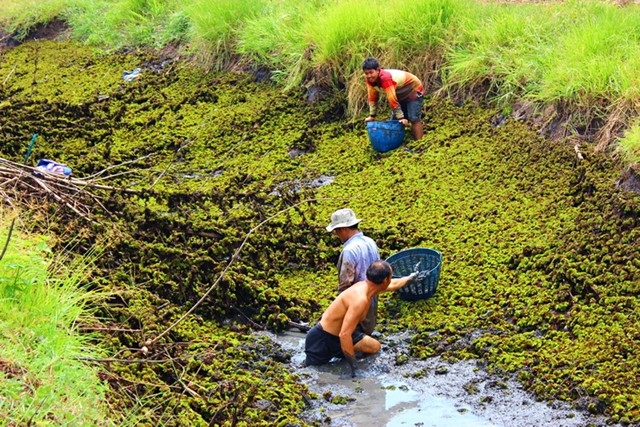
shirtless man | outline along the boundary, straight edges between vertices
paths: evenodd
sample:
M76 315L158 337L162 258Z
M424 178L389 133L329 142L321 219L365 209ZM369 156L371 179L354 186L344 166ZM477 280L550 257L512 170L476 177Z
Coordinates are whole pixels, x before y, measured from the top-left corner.
M306 366L326 364L334 357L345 357L350 365L353 378L355 374L355 351L369 354L378 352L381 348L380 342L356 329L360 321L366 317L372 298L383 292L392 292L404 286L414 280L418 272L402 278L392 279L392 267L385 261L378 260L372 263L367 270L365 280L356 283L338 295L323 314L320 320L307 334L305 344Z

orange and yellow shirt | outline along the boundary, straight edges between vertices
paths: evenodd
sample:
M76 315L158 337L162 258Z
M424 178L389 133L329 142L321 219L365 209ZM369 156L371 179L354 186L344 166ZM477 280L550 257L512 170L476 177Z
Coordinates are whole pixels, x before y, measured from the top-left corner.
M418 93L423 94L423 84L416 76L406 71L393 69L380 69L379 76L377 82L373 85L366 79L368 94L368 102L371 116L375 116L377 112L377 102L379 98L379 92L384 91L388 103L392 109L396 119L402 119L404 116L399 103L417 99Z

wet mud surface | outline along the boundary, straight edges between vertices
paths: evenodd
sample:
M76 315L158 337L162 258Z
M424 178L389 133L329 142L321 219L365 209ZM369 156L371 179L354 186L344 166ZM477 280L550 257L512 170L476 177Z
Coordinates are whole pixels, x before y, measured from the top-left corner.
M359 359L356 378L352 380L347 363L340 361L318 367L304 367L304 332L288 331L278 334L261 332L292 354L291 368L318 397L301 417L335 427L398 427L402 426L431 427L549 427L619 426L621 424L607 424L605 417L591 415L572 407L569 403L539 401L516 381L490 374L478 361L471 360L448 362L439 357L410 361L399 366L395 363L397 354L406 351L409 333L395 334L384 337L383 349L380 354Z

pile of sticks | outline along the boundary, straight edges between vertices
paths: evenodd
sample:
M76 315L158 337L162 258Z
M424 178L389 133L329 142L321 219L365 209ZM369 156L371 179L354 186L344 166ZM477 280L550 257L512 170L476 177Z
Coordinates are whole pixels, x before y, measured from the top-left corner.
M91 220L91 215L96 209L100 209L107 213L110 213L104 205L105 191L114 191L136 193L136 190L115 187L99 184L96 178L99 174L83 179L47 172L37 168L0 158L0 196L6 204L12 206L19 200L26 198L45 201L54 201L70 210L81 217Z

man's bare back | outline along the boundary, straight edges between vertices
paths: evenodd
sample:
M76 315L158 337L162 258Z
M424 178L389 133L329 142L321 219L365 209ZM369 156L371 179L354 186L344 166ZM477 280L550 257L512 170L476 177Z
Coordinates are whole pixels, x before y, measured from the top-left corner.
M394 291L405 285L414 278L417 273L402 278L392 279L392 267L386 261L374 261L367 270L367 280L356 283L338 295L326 310L318 323L309 332L305 341L306 366L327 363L332 357L341 355L347 359L352 369L352 376L355 371L355 355L356 351L369 354L377 353L381 348L380 342L370 336L357 332L356 328L360 321L366 317L372 298L384 291Z
M356 319L356 325L365 318L371 299L367 295L367 288L365 280L353 285L344 291L332 302L323 315L320 322L324 330L332 335L339 336L344 324L349 325L349 319ZM352 329L349 334L353 332Z

